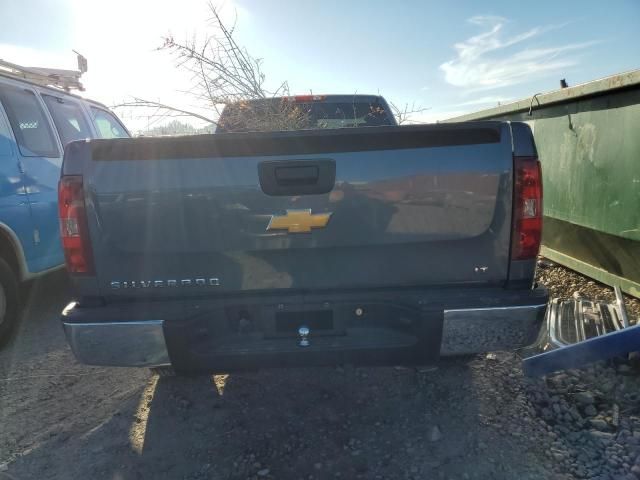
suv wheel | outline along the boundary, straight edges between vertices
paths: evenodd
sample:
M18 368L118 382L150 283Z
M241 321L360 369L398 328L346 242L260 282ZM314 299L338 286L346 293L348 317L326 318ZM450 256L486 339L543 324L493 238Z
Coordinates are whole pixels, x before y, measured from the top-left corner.
M0 347L8 341L19 322L21 310L19 297L18 282L15 274L9 265L2 259L0 259Z

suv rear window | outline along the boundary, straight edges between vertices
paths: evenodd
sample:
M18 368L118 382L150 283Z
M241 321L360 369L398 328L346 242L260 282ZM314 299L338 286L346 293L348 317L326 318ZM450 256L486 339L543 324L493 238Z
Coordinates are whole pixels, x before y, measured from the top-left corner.
M29 156L58 157L59 153L57 145L45 113L33 92L28 90L3 86L0 90L0 97L8 117L22 155Z
M91 107L91 111L98 131L99 138L105 139L120 138L127 138L130 136L126 130L113 114L107 111L96 107Z
M75 102L49 95L43 94L42 97L53 118L54 123L60 136L63 146L72 141L81 140L92 137L89 126L79 105Z

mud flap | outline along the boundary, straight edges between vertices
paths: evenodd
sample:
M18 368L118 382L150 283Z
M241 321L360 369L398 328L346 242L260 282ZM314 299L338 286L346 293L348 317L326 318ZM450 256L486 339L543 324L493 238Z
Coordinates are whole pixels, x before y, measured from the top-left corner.
M559 370L579 367L592 362L608 359L640 350L640 324L629 326L621 293L616 289L618 300L615 305L604 302L581 299L563 300L555 299L550 302L547 312L543 332L536 346L536 351L522 361L523 372L527 376L539 376Z

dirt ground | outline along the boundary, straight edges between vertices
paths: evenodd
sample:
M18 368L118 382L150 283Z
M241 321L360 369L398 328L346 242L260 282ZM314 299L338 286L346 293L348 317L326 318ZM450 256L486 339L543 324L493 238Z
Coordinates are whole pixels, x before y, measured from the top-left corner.
M260 371L256 373L185 378L158 378L145 369L94 368L77 364L68 348L57 315L69 299L68 282L61 272L36 282L30 290L27 314L15 339L0 354L0 479L271 479L562 479L585 478L640 479L640 380L634 367L623 362L607 363L538 380L522 379L518 354L505 352L442 361L437 368L355 368L351 366ZM560 294L593 287L588 280L559 268L548 268L540 272Z

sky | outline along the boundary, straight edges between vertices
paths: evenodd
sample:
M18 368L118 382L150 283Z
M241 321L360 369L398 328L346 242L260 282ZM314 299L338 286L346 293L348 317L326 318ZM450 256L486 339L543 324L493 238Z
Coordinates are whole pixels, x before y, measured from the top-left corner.
M414 120L432 122L557 89L561 78L573 85L640 67L640 42L636 41L640 18L640 0L562 2L541 0L533 2L501 1L402 1L212 0L222 11L223 21L236 24L235 37L255 58L262 58L267 88L273 89L287 80L291 94L354 93L380 94L397 105L412 105L425 110L415 115ZM74 69L76 60L72 48L88 58L89 70L83 77L86 96L112 106L137 96L196 111L199 106L183 92L189 89L191 79L167 52L158 49L167 34L179 39L206 38L210 17L207 0L111 0L107 3L90 0L0 0L0 58L23 65ZM141 118L140 111L119 109L121 117L134 131L157 120Z

